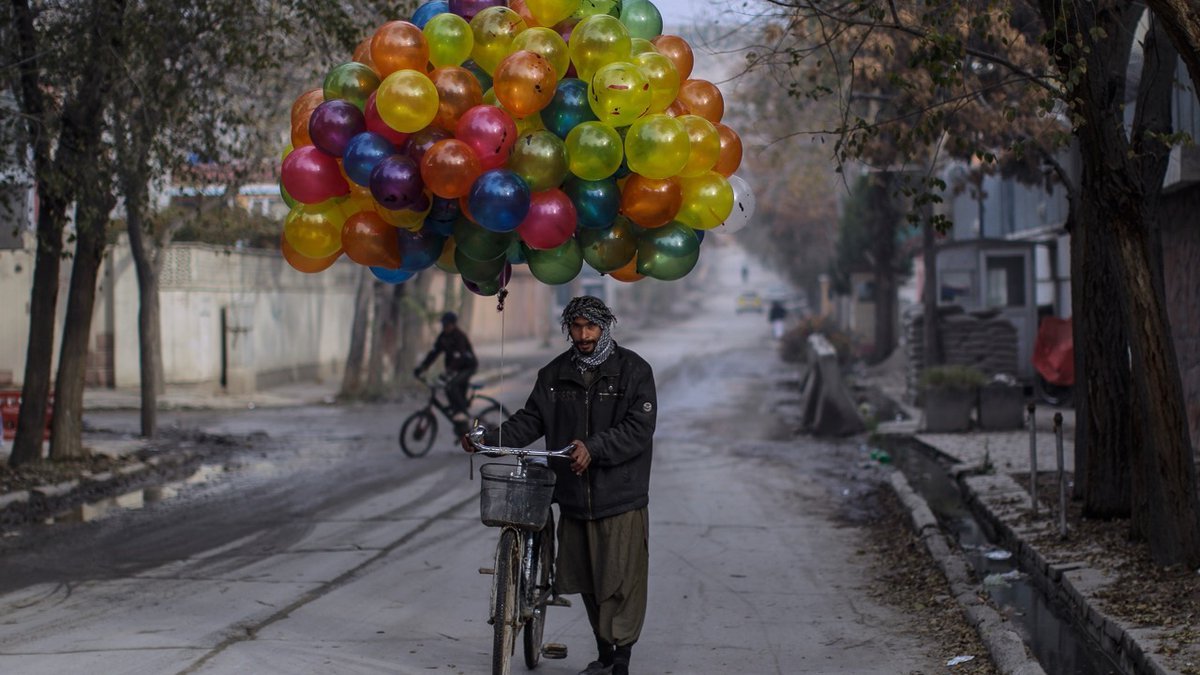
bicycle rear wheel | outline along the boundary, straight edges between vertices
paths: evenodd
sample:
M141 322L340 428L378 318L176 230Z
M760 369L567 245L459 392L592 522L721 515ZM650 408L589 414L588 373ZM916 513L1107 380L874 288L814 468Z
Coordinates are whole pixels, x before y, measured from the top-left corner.
M403 452L410 457L422 457L432 448L434 440L437 434L437 419L429 409L422 409L412 414L402 424L399 435L399 445Z
M499 402L488 397L477 396L473 402L471 417L473 421L477 420L480 424L489 429L496 429L503 421L507 420L511 413Z
M533 612L523 631L523 641L524 657L527 668L532 669L537 666L541 658L548 596L552 585L552 572L554 561L554 521L552 511L548 516L547 525L534 538L536 549L535 566L532 579L527 580L525 593Z
M497 549L494 571L494 580L492 620L494 631L492 675L511 675L511 659L515 646L515 639L519 612L517 587L518 573L520 564L517 532L510 528L503 528Z

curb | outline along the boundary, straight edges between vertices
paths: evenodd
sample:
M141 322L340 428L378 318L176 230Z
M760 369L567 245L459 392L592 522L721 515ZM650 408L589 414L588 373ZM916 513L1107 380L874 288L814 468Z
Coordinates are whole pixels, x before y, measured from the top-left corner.
M1026 571L1042 593L1058 601L1069 613L1071 619L1125 671L1137 675L1168 675L1176 672L1161 665L1139 640L1139 632L1143 639L1150 639L1144 632L1129 627L1099 610L1090 602L1092 589L1111 578L1081 562L1048 560L1021 535L1036 531L1030 527L1013 528L1003 517L1020 512L1020 508L1014 506L1009 495L1018 491L1028 501L1028 492L1007 474L989 475L963 475L958 477L966 505L992 535L1017 556L1022 570Z
M1031 655L1015 627L992 607L981 600L982 588L972 581L969 563L952 546L948 538L942 531L926 501L914 491L901 471L896 470L891 473L889 484L909 513L911 526L939 567L948 583L952 594L979 635L997 668L1005 675L1046 675L1044 669Z

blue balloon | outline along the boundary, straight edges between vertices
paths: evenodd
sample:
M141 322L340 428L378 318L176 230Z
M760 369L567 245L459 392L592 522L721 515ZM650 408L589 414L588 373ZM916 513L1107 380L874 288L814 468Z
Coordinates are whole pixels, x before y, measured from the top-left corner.
M453 234L453 226L455 222L461 215L461 207L458 199L448 199L435 196L430 210L426 217L425 228L430 229L444 236L449 236Z
M596 181L588 181L572 176L564 184L563 189L576 208L578 226L587 229L604 229L612 225L619 212L621 197L620 189L615 178L608 178Z
M582 80L574 78L564 78L557 84L555 94L550 103L540 111L540 115L545 128L564 140L570 131L582 122L598 120L588 101L588 84Z
M347 176L357 184L364 187L369 187L371 173L381 160L389 156L397 153L397 149L384 136L371 132L364 132L354 136L347 145L343 157L343 166Z
M414 12L411 19L411 23L423 29L428 21L436 15L449 12L449 4L447 0L431 0L419 6Z
M506 169L495 169L483 173L471 187L468 200L469 211L477 223L486 229L495 232L509 232L516 229L526 216L530 208L531 192L526 182L515 173Z
M703 243L706 234L706 230L694 230L695 233L700 243Z
M414 273L432 266L438 259L442 251L446 240L446 236L433 232L426 226L416 232L400 229L398 234L401 257L400 270Z
M391 284L398 284L408 280L415 276L415 272L396 270L375 266L370 266L369 269L374 276L381 281Z

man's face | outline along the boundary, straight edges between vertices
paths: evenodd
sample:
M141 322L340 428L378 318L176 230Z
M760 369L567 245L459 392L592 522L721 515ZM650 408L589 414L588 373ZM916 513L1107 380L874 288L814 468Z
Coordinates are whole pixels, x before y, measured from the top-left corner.
M592 354L602 333L602 327L583 317L577 317L569 325L569 335L575 347L581 354L588 355Z

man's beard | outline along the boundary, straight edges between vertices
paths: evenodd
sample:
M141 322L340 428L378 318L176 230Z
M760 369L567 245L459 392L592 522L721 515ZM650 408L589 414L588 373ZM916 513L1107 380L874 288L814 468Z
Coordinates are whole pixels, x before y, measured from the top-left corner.
M592 340L583 340L579 341L575 341L574 346L577 351L582 354L589 355L595 352L595 349L598 341Z

